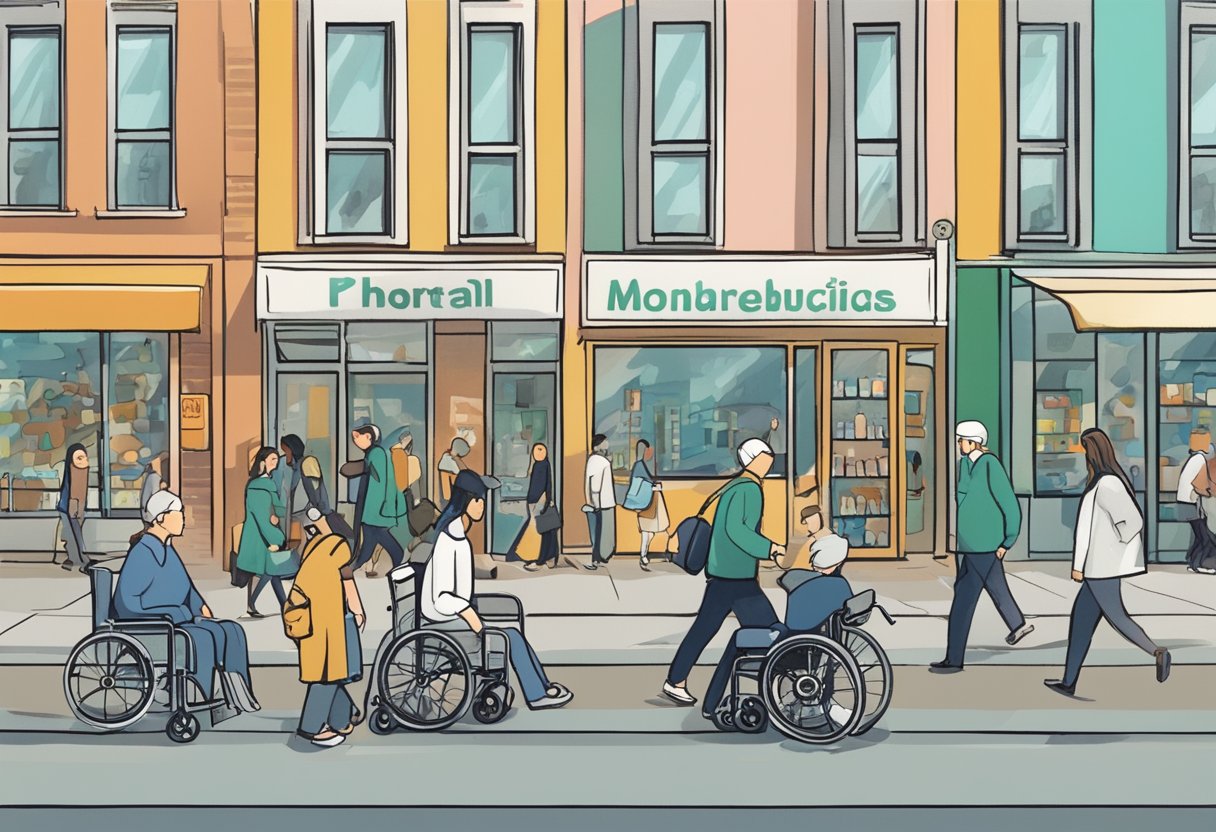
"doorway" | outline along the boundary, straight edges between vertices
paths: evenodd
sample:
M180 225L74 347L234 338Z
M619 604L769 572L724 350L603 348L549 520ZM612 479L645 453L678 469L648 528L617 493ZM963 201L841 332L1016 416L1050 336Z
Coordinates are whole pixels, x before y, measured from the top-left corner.
M560 448L556 447L556 372L499 372L495 371L492 382L492 397L490 473L502 483L493 493L490 517L490 551L498 554L507 553L526 523L527 516L527 498L533 446L538 443L546 445L550 460L561 460ZM555 477L560 466L553 463ZM555 481L554 494L560 493Z
M901 347L903 386L902 410L905 464L904 489L904 552L910 554L934 553L936 547L938 463L936 384L936 352L932 347Z

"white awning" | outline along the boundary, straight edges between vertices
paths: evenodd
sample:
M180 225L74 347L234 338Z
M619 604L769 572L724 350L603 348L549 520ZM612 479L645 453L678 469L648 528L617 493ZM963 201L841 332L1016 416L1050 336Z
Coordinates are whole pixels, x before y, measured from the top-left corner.
M1105 269L1096 267L1083 269L1013 269L1015 276L1052 294L1068 306L1078 331L1117 330L1195 330L1216 328L1216 268Z

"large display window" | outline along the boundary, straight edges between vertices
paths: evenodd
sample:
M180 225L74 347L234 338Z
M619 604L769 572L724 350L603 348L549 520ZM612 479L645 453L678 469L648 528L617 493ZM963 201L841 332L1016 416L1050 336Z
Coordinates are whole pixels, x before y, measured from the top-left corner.
M1174 521L1178 519L1176 498L1181 470L1193 446L1200 447L1210 442L1216 427L1216 332L1197 333L1164 333L1159 336L1158 365L1158 418L1160 473L1158 514L1161 521Z

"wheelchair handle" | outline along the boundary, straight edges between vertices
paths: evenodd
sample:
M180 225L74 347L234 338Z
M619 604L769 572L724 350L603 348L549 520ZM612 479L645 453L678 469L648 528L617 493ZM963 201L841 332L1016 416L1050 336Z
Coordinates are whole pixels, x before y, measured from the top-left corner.
M874 608L878 610L883 616L886 620L889 625L895 626L897 622L882 606L876 604Z

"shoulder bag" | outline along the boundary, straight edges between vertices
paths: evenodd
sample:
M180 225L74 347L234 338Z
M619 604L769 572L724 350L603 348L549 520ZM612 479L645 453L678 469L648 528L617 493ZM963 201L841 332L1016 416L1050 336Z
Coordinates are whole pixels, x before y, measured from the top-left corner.
M678 542L678 548L673 558L675 564L691 575L701 574L707 564L712 526L704 517L709 508L731 487L740 479L736 477L724 485L706 500L697 514L682 521L677 527L675 532Z

